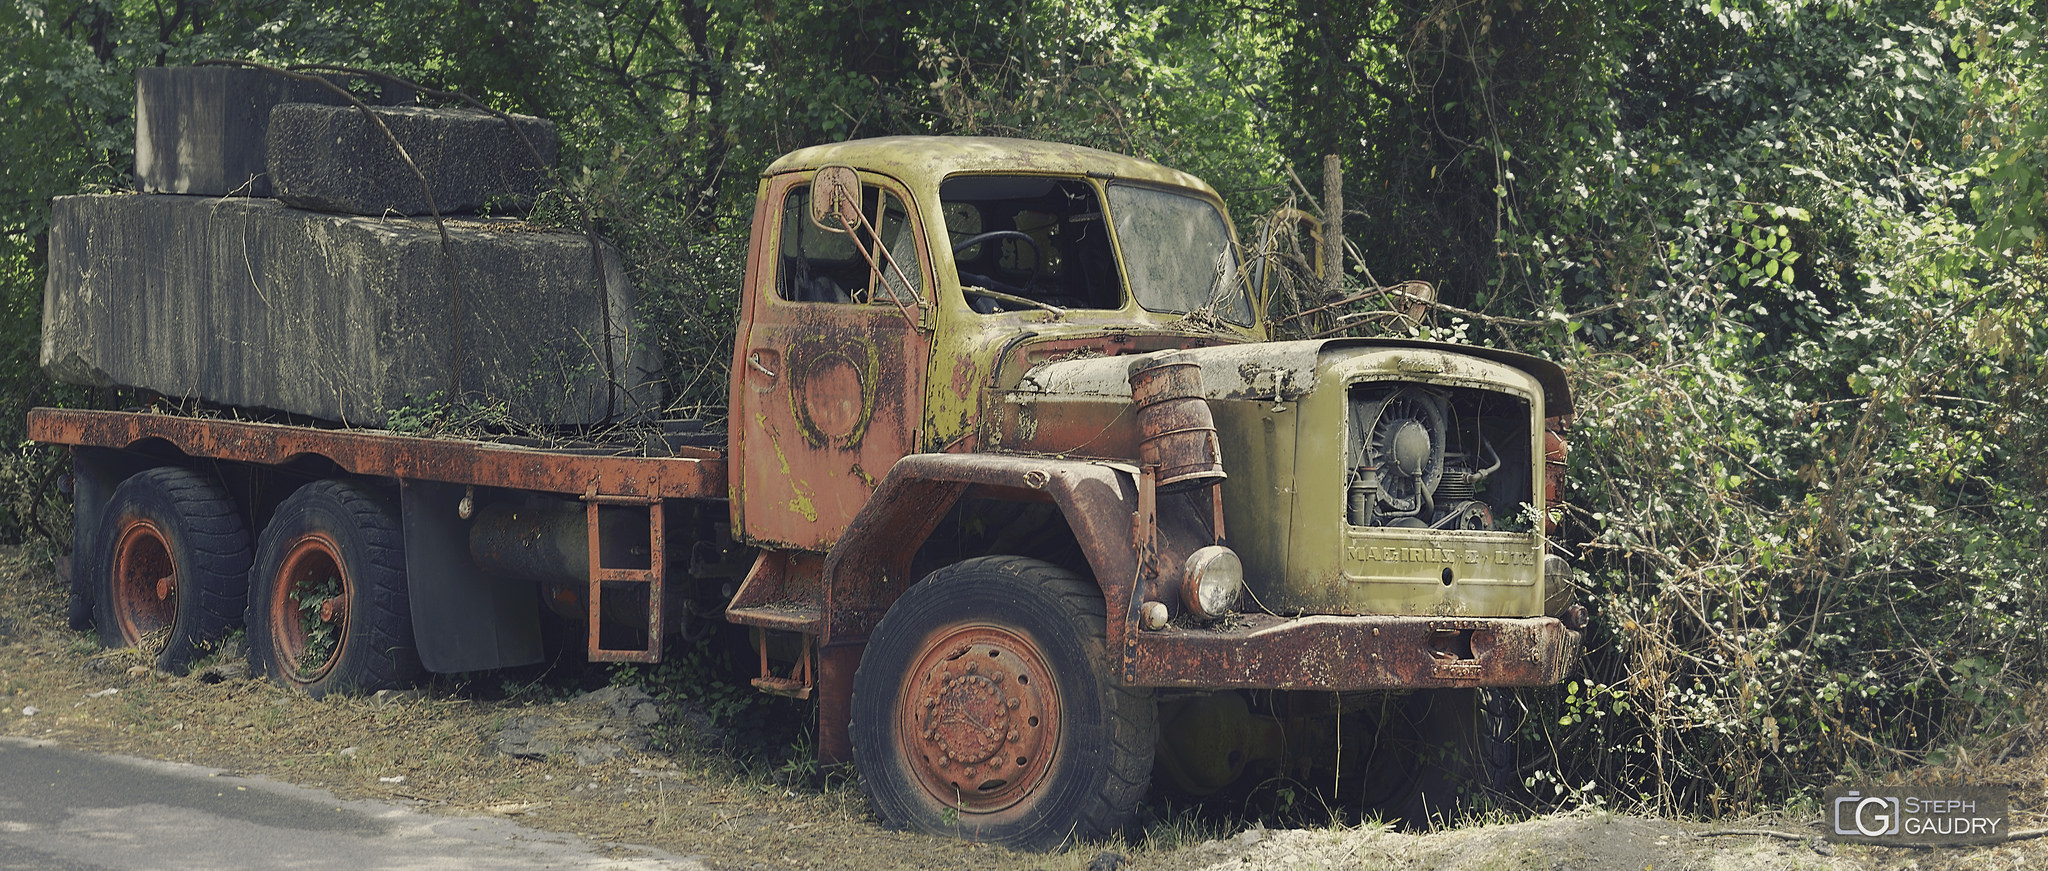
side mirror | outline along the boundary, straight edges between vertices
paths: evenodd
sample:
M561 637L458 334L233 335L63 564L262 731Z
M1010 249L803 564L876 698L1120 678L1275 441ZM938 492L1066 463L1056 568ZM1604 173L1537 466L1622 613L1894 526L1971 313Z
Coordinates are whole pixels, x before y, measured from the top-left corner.
M818 226L831 232L846 233L863 223L860 208L861 185L857 172L849 166L837 165L822 168L815 174L810 201L811 220Z

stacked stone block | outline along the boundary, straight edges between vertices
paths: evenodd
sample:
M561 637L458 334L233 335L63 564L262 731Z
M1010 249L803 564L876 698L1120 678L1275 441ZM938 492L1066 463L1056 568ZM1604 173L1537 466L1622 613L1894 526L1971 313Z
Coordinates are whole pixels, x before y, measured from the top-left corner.
M537 119L517 119L525 140L489 113L409 108L377 109L429 178L449 236L445 246L435 220L403 216L427 211L418 180L356 108L291 102L326 90L251 70L211 67L146 70L138 79L138 143L137 176L143 190L205 195L98 195L59 198L53 208L41 362L50 376L69 383L137 388L231 406L275 410L357 426L384 427L395 411L439 397L503 403L513 419L539 426L587 426L651 415L661 406L661 360L633 329L634 295L615 250L579 234L540 232L515 220L458 216L486 205L515 207L531 201L555 152L553 126ZM260 189L287 201L247 196Z

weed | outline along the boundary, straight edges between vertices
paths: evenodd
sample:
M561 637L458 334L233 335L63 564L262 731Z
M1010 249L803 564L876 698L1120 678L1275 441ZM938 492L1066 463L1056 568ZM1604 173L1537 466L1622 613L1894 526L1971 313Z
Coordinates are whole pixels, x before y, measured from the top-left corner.
M340 609L345 606L341 578L331 575L312 584L295 586L288 595L296 606L301 627L305 635L305 644L297 666L302 676L314 676L326 665L339 641L339 628L345 625Z

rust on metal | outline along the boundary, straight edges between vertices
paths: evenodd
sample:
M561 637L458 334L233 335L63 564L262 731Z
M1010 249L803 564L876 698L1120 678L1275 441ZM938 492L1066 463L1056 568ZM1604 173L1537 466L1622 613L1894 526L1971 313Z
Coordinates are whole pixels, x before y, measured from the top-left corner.
M725 610L728 622L772 630L818 634L822 629L822 610L824 598L822 583L822 555L797 552L762 551Z
M114 599L112 612L124 642L133 646L151 633L173 625L176 619L177 568L164 533L149 518L129 516L118 528L111 575Z
M823 765L837 765L853 761L848 729L853 679L865 645L819 646L816 676L816 697L818 701L818 762Z
M661 657L664 625L665 547L664 512L659 498L630 497L598 493L593 485L584 494L587 540L587 660L594 662L658 662ZM643 585L645 596L645 643L640 647L610 647L605 645L601 631L605 585ZM647 548L643 565L607 565L601 514L606 506L645 508L648 517Z
M994 423L995 433L989 446L1001 450L1108 459L1131 458L1137 455L1138 436L1135 416L1129 402L1083 401L1065 397L1012 396L1001 402Z
M589 541L585 511L574 503L565 500L551 504L529 504L519 501L506 500L485 503L472 512L468 544L469 554L478 567L491 574L507 578L553 582L588 583ZM617 527L621 518L613 513L601 535L603 541L623 541L627 531Z
M301 685L314 683L325 677L344 656L350 640L348 602L356 582L340 554L341 546L326 532L313 532L293 541L273 576L270 612L265 616L283 663L282 677ZM336 592L322 604L339 603L314 615L331 624L331 641L318 651L306 624L303 600L332 589Z
M1150 630L1143 603L1150 599L1156 601L1147 588L1155 586L1158 575L1158 528L1156 466L1141 466L1136 478L1137 497L1130 524L1131 547L1135 563L1133 582L1124 601L1124 620L1111 619L1112 624L1122 623L1123 670L1128 674L1133 668L1140 629Z
M1126 623L1124 608L1135 580L1137 564L1131 549L1131 519L1138 500L1133 476L1108 464L1048 457L997 455L920 454L904 457L879 484L874 497L853 520L839 544L825 558L822 583L831 598L823 616L826 643L863 643L884 611L917 579L910 577L911 559L953 503L970 491L1022 495L1055 502L1081 547L1110 607L1108 631L1111 650L1121 643Z
M904 685L893 736L900 743L898 757L906 761L915 780L930 796L946 806L977 813L995 812L1013 806L1039 787L1060 744L1061 713L1057 679L1032 640L1001 627L972 623L951 625L933 634L903 677Z
M783 257L752 257L747 292L743 296L742 333L733 371L731 450L736 463L732 503L738 538L756 546L822 552L829 549L871 495L871 476L864 470L889 468L900 456L916 451L932 336L889 305L783 299L778 291ZM762 197L777 215L783 201L806 187L809 177L790 176L771 181ZM756 216L756 250L779 245L781 229L772 219Z
M757 627L750 633L758 654L759 676L750 681L753 686L769 694L804 700L811 698L814 688L812 669L812 641L814 636L802 635L801 649L787 676L775 675L769 660L766 630Z
M906 276L902 267L878 241L872 249L863 240L863 231L869 240L879 240L880 234L863 212L860 204L862 189L858 173L848 165L835 165L822 168L815 175L811 200L811 221L829 232L846 234L869 268L869 294L884 286L883 274L885 264L903 288L913 295L912 303L923 302L919 287ZM897 293L889 292L888 297L906 323L915 329L921 325L921 319ZM856 302L871 301L857 294Z
M816 174L814 195L810 199L810 220L815 224L837 233L849 233L863 222L860 206L860 184L857 172L849 166L835 165L821 168Z
M1546 535L1554 536L1558 534L1558 518L1560 513L1554 509L1561 507L1562 491L1567 468L1568 446L1562 435L1569 427L1570 416L1553 415L1545 420L1544 443L1544 468L1543 473L1545 505L1552 510L1546 513L1545 530Z
M29 437L42 442L121 449L144 448L156 442L189 456L281 467L313 458L324 458L351 474L580 495L594 484L601 492L625 496L673 498L716 498L725 495L726 460L719 452L681 447L673 457L594 456L478 441L407 436L380 431L316 429L302 426L179 417L158 414L38 408L28 414Z
M1139 436L1138 454L1141 464L1157 468L1157 484L1164 493L1216 484L1226 477L1213 415L1202 394L1201 365L1178 354L1166 355L1132 370L1129 379Z
M1558 683L1577 659L1582 637L1555 618L1437 618L1417 616L1315 616L1292 618L1250 613L1233 617L1217 628L1178 628L1137 636L1125 679L1137 685L1216 688L1260 688L1332 691L1426 688L1541 686Z

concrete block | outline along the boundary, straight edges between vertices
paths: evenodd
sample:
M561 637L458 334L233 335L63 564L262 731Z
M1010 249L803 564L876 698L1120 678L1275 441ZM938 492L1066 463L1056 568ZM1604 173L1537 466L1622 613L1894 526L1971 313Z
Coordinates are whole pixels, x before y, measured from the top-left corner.
M359 426L384 426L393 410L452 389L459 334L464 395L506 404L515 420L540 425L585 425L644 416L660 406L661 379L659 355L633 331L634 295L615 250L603 245L595 253L582 235L530 231L514 222L450 221L453 274L461 276L459 301L432 220L366 218L297 211L267 199L222 199L157 195L90 195L60 198L54 203L41 363L53 379L75 384L131 387L239 407L277 410Z
M267 174L265 136L273 106L292 102L346 104L342 98L325 87L254 69L223 67L144 67L137 71L135 175L143 191L214 196L271 196L272 190ZM371 87L369 103L396 102L412 98L411 93ZM348 87L349 78L332 77Z
M529 116L513 116L519 129L488 113L470 109L380 108L372 110L407 151L426 180L426 189L383 134L356 108L294 103L273 109L267 136L268 167L277 198L293 207L370 216L432 214L425 191L432 190L434 206L444 215L474 212L491 202L513 210L523 210L546 183L546 167L554 162L558 146L553 123ZM522 131L534 147L530 150L519 135Z

